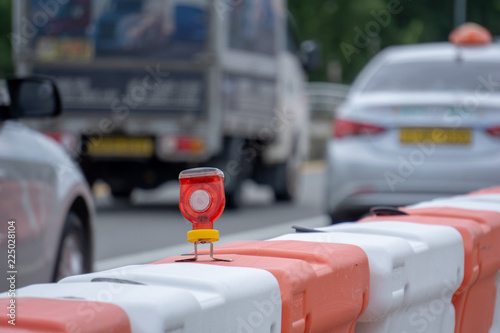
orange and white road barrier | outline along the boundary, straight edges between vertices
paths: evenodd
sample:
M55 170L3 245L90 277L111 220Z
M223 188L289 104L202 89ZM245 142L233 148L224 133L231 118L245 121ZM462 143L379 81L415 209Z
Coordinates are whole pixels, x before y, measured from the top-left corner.
M285 241L255 241L253 242L237 242L216 247L215 254L222 257L232 259L232 262L210 261L206 264L229 267L251 267L268 271L273 274L279 283L282 305L282 311L281 332L349 332L353 333L356 322L368 304L369 282L368 260L365 253L357 246L342 244L321 244L309 242ZM158 264L173 262L179 258L173 257L156 263Z
M480 190L469 193L468 195L483 195L496 194L500 195L500 186L496 186L498 187L493 187Z
M0 333L72 333L76 332L83 333L132 333L127 315L123 309L115 305L103 302L86 301L81 299L73 299L67 294L60 295L58 299L53 296L57 295L51 291L57 284L39 285L21 288L19 297L14 300L16 311L11 312L9 308L12 304L11 299L7 298L0 298L0 312L2 319L0 323ZM50 294L52 298L43 298L42 294ZM33 297L24 297L21 295L33 293Z
M459 230L464 238L464 242L466 253L466 270L464 283L459 292L455 296L456 307L461 319L457 324L457 332L496 332L500 332L500 196L495 193L476 193L472 195L455 197L430 201L408 207L404 210L415 217L414 219L423 220L420 216L431 217L438 217L431 223L451 225ZM461 219L459 225L455 222L450 223L442 218Z
M119 307L128 315L132 332L148 333L243 332L253 331L256 327L259 332L277 333L281 332L281 302L279 285L273 275L264 270L248 268L222 267L207 265L195 265L187 263L175 263L164 265L151 265L129 266L102 272L69 277L56 284L37 285L19 289L20 297L68 298L109 303Z
M359 319L356 329L356 333L371 332L454 332L455 316L451 298L462 282L464 269L464 258L462 240L460 234L452 228L447 227L387 222L377 222L368 224L346 223L317 229L321 232L288 234L279 237L274 240L292 239L307 242L336 243L351 244L361 247L368 255L370 270L370 299L367 309Z

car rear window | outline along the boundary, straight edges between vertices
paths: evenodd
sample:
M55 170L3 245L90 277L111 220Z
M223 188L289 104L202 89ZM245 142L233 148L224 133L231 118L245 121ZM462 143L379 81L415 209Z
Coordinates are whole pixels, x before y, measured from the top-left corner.
M390 63L383 66L372 76L362 90L365 92L394 92L431 91L435 92L444 91L463 91L500 93L500 62L466 62L456 61L454 62L418 62Z

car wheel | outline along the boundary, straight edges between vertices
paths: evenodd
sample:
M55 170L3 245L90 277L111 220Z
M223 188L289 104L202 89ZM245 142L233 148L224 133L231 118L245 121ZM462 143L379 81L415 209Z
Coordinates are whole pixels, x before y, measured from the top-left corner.
M73 275L81 274L90 272L90 261L88 255L89 251L87 251L86 246L85 235L81 219L75 214L75 213L70 212L67 217L65 223L62 236L60 241L53 280L55 282L63 278Z

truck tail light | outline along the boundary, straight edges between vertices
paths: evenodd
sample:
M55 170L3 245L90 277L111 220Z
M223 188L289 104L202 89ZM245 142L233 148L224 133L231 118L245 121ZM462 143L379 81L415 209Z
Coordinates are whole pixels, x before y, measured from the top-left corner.
M193 230L189 231L187 235L188 241L195 244L195 257L193 258L178 260L179 261L196 261L198 257L197 250L197 244L201 244L210 243L210 255L213 260L226 261L231 261L228 259L218 259L213 257L213 242L219 241L219 232L213 229L213 223L219 218L225 208L224 175L221 170L214 168L196 168L183 171L179 174L180 186L180 197L179 204L180 210L183 216L193 224Z
M171 135L166 135L161 138L160 143L160 152L168 154L176 154L180 153L189 154L198 154L203 152L205 148L205 141L199 138L194 137Z
M375 134L385 132L385 128L375 125L363 123L356 122L340 118L338 118L334 121L333 128L333 137L339 139L343 138L347 136L355 136Z
M204 147L204 141L200 139L196 138L184 137L178 137L177 140L177 150L180 152L199 152L203 151Z

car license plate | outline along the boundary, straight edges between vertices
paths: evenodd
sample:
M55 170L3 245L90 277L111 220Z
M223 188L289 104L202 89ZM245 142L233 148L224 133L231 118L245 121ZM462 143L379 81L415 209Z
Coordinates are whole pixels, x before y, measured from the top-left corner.
M402 128L400 132L400 142L403 144L408 144L427 143L432 142L438 145L470 145L472 135L470 129L462 128Z
M143 158L152 157L154 153L154 143L153 138L149 137L104 137L98 138L90 138L88 142L87 149L88 155L96 157L130 157Z

